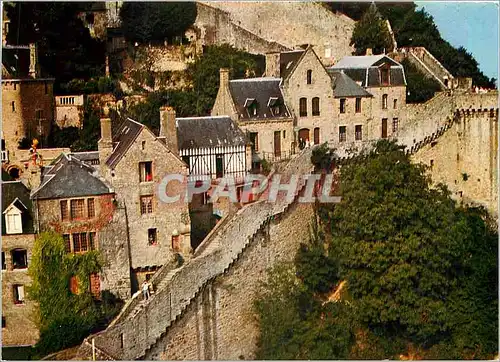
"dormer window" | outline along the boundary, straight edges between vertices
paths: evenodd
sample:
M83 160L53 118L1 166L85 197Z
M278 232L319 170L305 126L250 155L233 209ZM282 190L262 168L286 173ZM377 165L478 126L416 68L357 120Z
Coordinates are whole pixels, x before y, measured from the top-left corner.
M272 116L277 116L279 115L281 110L280 105L280 103L278 97L270 97L268 103L268 107L270 108Z
M20 200L16 198L6 209L4 213L6 228L6 234L20 234L23 232L22 223L22 212L27 209Z
M258 111L258 104L254 98L247 98L244 105L247 110L248 115L250 118L255 117L257 117Z
M390 65L386 64L380 67L381 84L384 85L389 85L390 79Z

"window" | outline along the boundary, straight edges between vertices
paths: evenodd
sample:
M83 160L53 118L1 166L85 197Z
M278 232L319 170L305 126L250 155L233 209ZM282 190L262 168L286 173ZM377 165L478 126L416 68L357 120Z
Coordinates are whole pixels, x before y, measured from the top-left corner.
M149 196L141 196L140 198L140 202L141 214L151 214L153 211L153 196L151 195L147 195Z
M190 164L189 163L190 157L185 155L181 157L183 158L182 159L186 164L187 166L188 164L188 168Z
M362 140L362 125L356 125L355 128L355 140L357 141Z
M315 116L319 116L320 114L320 105L319 97L314 97L312 100L312 115Z
M155 228L152 228L148 229L148 245L157 245L157 229Z
M383 138L387 138L387 118L383 118L385 119L382 119L382 128L381 137Z
M220 178L223 177L224 172L222 171L224 170L223 165L223 155L221 154L217 155L216 156L216 178Z
M345 98L341 98L340 101L340 113L345 113L346 111L346 100Z
M6 220L6 230L7 234L18 234L22 233L22 222L21 215L19 212L15 213L11 213L7 213L5 216Z
M91 198L87 199L88 219L89 218L91 218L95 217L95 212L94 199L92 198Z
M139 165L140 178L140 182L149 182L153 180L152 167L152 162L140 162Z
M16 284L17 285L13 285L14 300L14 304L24 304L25 300L24 287L24 285L20 285Z
M11 105L12 112L15 112L16 111L15 106L15 101L13 101L12 100Z
M2 318L2 328L6 328L6 319L3 315Z
M71 251L71 244L70 235L68 234L64 234L63 237L64 243L65 245L65 249L66 253L70 253Z
M381 71L381 84L384 85L388 85L389 83L389 67L387 66L383 66L385 67L382 67L380 71Z
M314 140L314 144L316 144L316 145L320 143L320 128L316 127L317 128L314 128L313 134Z
M382 109L387 109L388 105L388 95L386 94L385 93L382 97Z
M12 263L12 268L15 269L25 269L28 267L27 256L27 251L24 249L15 249L11 251Z
M307 99L305 98L300 98L299 103L299 115L302 117L306 117L307 115Z
M17 84L15 83L13 85L15 91L17 88Z
M355 103L355 112L357 113L361 113L361 98L356 98Z
M79 219L84 218L84 208L85 206L84 199L78 199L74 200L70 200L70 207L71 219Z
M398 131L399 123L399 122L398 118L393 118L392 127L392 132L395 133Z
M82 252L86 252L88 250L87 237L87 233L80 233L80 251Z
M145 150L146 141L142 141L141 147L143 151L144 150Z
M63 200L61 201L60 201L61 219L63 221L67 220L69 219L68 208L68 204L67 200Z
M248 107L247 109L250 117L256 117L258 113L258 106L257 102L253 101Z
M48 84L46 83L44 83L44 88L45 94L48 94Z
M430 168L432 169L434 165L434 160L431 159L430 162Z
M89 232L89 233L88 237L89 245L90 250L96 250L96 245L95 247L96 239L96 233L94 232Z
M312 84L312 70L307 70L307 84Z
M173 251L180 251L180 244L179 235L172 235L172 247Z
M286 136L286 130L283 130L283 137L285 140Z
M339 142L345 142L346 140L346 126L340 126L339 129Z
M258 139L258 133L256 132L251 132L250 134L250 138L252 151L256 152L259 150Z
M393 108L396 109L397 109L397 99L394 99L393 102Z
M6 270L6 263L5 256L5 252L2 252L2 270Z
M73 252L76 253L80 252L81 251L80 234L78 233L74 233L73 235L72 233L73 243Z

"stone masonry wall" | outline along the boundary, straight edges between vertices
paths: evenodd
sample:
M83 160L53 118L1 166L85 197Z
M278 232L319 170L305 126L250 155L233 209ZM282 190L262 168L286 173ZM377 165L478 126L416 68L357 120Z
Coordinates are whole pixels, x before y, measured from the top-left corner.
M165 336L146 354L145 358L154 360L199 359L237 360L242 359L255 359L259 332L259 328L253 306L261 282L265 281L268 269L280 262L292 260L301 242L307 242L309 235L309 225L313 219L313 209L311 204L295 204L284 217L271 223L255 237L247 249L226 273L218 277L200 292L185 315L171 326Z

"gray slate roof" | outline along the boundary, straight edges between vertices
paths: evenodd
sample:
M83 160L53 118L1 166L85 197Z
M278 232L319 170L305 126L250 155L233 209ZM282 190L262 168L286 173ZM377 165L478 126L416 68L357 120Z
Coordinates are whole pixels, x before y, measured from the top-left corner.
M125 118L113 134L113 143L114 147L113 151L109 157L106 161L106 165L113 169L118 163L125 154L142 130L146 126L129 118Z
M34 233L33 218L33 205L30 196L30 190L20 181L10 181L8 182L2 182L2 213L17 199L18 199L15 204L22 212L22 218L23 234L30 234ZM6 235L5 228L5 216L2 214L2 235Z
M390 86L402 86L406 85L403 66L386 55L373 55L371 56L348 56L343 58L336 64L328 69L328 71L338 71L343 70L352 80L362 82L362 87L372 87L381 86L380 75L380 71L379 67L384 64L390 64Z
M267 77L253 78L237 80L231 80L229 83L229 88L238 113L239 118L245 120L256 119L263 120L261 119L275 118L290 117L290 113L285 104L284 98L280 86L281 78ZM257 107L257 115L254 116L248 112L247 107L250 102L256 103ZM273 114L271 108L274 105L280 105L280 110L278 114Z
M332 70L328 70L329 73L333 80L333 92L335 98L348 97L372 97L372 95L354 81L342 71Z
M305 51L306 50L294 50L290 51L282 52L280 54L280 75L282 78L286 78L290 73L293 68Z
M223 146L239 146L247 144L247 140L244 132L235 124L229 116L216 116L214 117L200 117L178 118L176 120L177 126L178 146L180 150L184 149L209 148Z
M32 199L44 199L65 198L108 194L114 192L98 176L96 170L92 167L76 158L63 153L55 160L52 165L44 169L42 175L42 183L31 195Z

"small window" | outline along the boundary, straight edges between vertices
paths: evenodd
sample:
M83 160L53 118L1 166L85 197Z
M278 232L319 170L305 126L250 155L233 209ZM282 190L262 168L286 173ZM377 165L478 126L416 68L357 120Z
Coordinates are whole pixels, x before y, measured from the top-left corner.
M120 335L120 348L122 348L123 350L125 342L124 339L124 335L122 332Z
M2 270L6 270L6 265L5 252L2 252Z
M312 84L312 70L307 70L307 84Z
M252 151L257 152L258 152L259 148L258 140L258 133L256 132L251 132L250 135L251 147Z
M88 246L87 233L80 233L80 248L81 252L86 252L88 250Z
M388 95L386 94L385 93L382 97L382 109L387 109L388 107Z
M312 100L312 115L315 116L319 116L320 114L320 102L319 97L314 97Z
M141 147L143 151L144 150L145 150L146 141L142 141Z
M23 232L22 227L22 221L21 214L19 213L9 213L5 215L6 221L6 233L9 234L19 234Z
M361 113L361 98L356 98L355 103L355 112L357 113Z
M148 229L148 245L157 245L157 229L155 228L152 228Z
M177 251L176 252L180 251L180 242L179 235L172 235L172 247L173 251Z
M6 328L6 319L3 315L2 318L2 328Z
M345 113L346 111L346 100L345 98L341 98L340 101L340 113Z
M346 140L346 126L340 126L339 129L339 142L345 142Z
M394 99L393 102L393 109L397 109L397 99Z
M75 253L79 253L81 250L80 233L74 233L73 235L72 233L73 245L73 252Z
M44 90L45 94L48 94L48 84L46 83L44 83Z
M220 178L224 176L224 156L223 154L219 154L217 155L216 156L216 178Z
M320 128L316 127L317 128L314 128L313 132L313 136L314 144L316 144L316 145L320 143Z
M387 138L387 120L388 122L387 118L383 118L382 121L382 127L381 138Z
M151 195L147 195L149 196L141 196L140 198L140 202L141 214L151 214L153 211L153 196Z
M248 113L250 117L256 117L258 113L258 106L256 102L254 100L248 107Z
M94 232L90 232L88 236L89 246L90 250L96 250L96 233Z
M358 141L362 140L362 125L356 125L355 128L355 140Z
M393 118L392 127L392 132L395 133L398 131L399 126L399 122L398 118Z
M71 251L71 244L70 235L68 234L64 234L63 236L64 246L65 244L65 249L66 253L70 253Z
M430 162L430 168L432 169L434 165L434 160L431 159Z
M15 102L16 101L12 101L11 104L11 108L12 112L15 112L16 111Z
M14 90L17 90L17 84L15 83L13 83Z
M389 85L389 67L387 66L385 66L381 68L381 84L384 85Z
M287 138L286 137L286 130L283 130L283 139Z
M11 251L12 263L12 268L15 269L26 269L28 266L27 255L27 251L24 249L15 249Z
M307 99L305 98L300 98L299 103L299 113L300 117L306 117L307 115Z
M139 165L140 178L140 182L148 182L153 181L152 166L152 162L140 162Z
M70 200L70 207L71 219L80 219L84 218L84 210L85 206L84 199L78 199L74 200Z
M68 202L67 200L63 200L61 201L60 201L61 219L63 221L65 221L69 219L68 206Z
M25 296L24 289L24 285L20 285L17 284L13 285L14 303L15 304L24 304L25 302Z
M89 198L87 201L88 214L88 218L92 218L95 217L95 211L94 200L93 198Z

